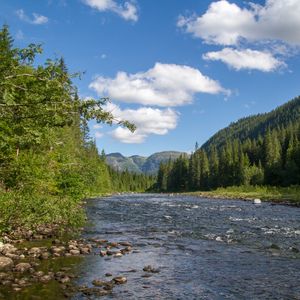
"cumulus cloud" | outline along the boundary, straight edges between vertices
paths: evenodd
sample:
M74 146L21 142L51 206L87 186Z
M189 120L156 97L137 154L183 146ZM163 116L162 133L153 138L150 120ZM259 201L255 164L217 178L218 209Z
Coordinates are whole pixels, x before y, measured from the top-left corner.
M187 32L192 34L196 37L202 38L205 42L222 45L234 45L238 44L240 40L254 41L265 40L280 40L292 45L300 45L300 37L299 33L300 23L300 0L266 0L264 6L252 3L246 8L242 8L237 5L226 0L220 0L212 3L204 14L200 16L196 16L186 17L180 16L177 23L178 26L184 28Z
M154 67L145 72L141 72L133 74L128 74L124 72L118 72L115 78L107 78L99 76L88 86L97 92L99 96L108 96L114 100L130 103L137 103L145 105L170 106L178 106L191 103L195 94L200 93L218 94L219 93L230 93L226 90L216 81L208 77L203 75L200 71L191 67L182 65L156 63Z
M127 128L118 127L111 132L112 137L124 143L140 143L144 142L147 137L152 134L161 135L165 135L171 130L176 128L178 120L178 113L172 109L169 108L165 109L160 109L147 107L143 107L136 109L125 109L123 110L118 106L109 102L104 109L112 113L117 120L127 120L135 124L137 127L136 131L132 133Z
M111 11L117 14L126 20L137 21L138 19L138 13L137 8L134 4L133 2L125 2L124 5L120 5L115 2L117 1L111 0L83 0L84 3L89 6L101 12L107 11Z
M254 69L259 70L265 72L270 72L275 70L280 67L285 65L283 62L277 59L269 52L258 51L249 49L239 50L234 49L230 48L225 48L220 51L206 53L203 57L206 60L214 60L214 61L218 60L223 62L229 66L237 70L246 69Z
M48 23L49 19L45 16L35 13L32 14L32 18L25 14L24 10L22 9L20 9L16 11L16 14L19 18L21 20L28 23L35 25L40 25Z

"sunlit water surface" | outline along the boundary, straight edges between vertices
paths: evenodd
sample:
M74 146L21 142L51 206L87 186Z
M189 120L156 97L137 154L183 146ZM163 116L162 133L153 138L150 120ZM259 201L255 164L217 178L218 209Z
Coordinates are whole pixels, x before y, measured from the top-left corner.
M128 282L115 288L112 295L100 299L300 299L300 208L264 203L260 205L238 200L217 200L178 196L136 194L138 195L122 195L88 201L87 212L92 225L86 228L85 237L97 237L114 241L130 241L138 252L126 255L120 258L103 258L98 255L92 255L85 258L80 266L80 278L77 283L91 285L91 281L96 278L104 279L107 272L117 275L123 275L128 278ZM142 270L147 264L160 269L160 273L154 274L148 278L141 277L146 273ZM85 299L82 295L77 294L73 299ZM134 268L137 272L128 272Z

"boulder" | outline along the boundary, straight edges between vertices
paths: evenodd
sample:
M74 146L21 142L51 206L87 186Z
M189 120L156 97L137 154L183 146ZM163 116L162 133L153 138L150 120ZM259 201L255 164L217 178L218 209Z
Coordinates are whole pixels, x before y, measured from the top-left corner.
M0 271L10 270L13 266L14 264L12 259L7 257L1 256L0 257Z

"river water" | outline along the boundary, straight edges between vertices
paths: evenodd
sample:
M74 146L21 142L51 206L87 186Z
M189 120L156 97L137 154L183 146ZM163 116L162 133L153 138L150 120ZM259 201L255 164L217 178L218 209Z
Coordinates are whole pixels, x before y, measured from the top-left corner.
M96 237L113 241L130 241L136 251L119 258L104 258L97 255L92 255L85 258L80 266L80 275L79 284L90 284L95 278L104 279L107 272L128 277L128 282L115 288L112 295L100 299L248 299L300 299L300 208L265 203L257 206L251 202L235 200L207 199L185 196L173 196L154 194L137 194L135 195L122 195L90 200L87 206L87 212L91 225L85 229L85 238ZM148 264L161 271L145 278L143 268ZM87 299L77 294L73 299Z

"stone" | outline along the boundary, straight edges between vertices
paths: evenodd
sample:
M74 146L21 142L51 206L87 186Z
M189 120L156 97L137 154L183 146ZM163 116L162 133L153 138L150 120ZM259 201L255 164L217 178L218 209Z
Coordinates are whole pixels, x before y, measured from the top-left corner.
M45 260L49 258L50 254L47 252L43 252L45 253L42 253L40 257Z
M49 275L45 275L41 277L40 278L40 282L45 283L50 282L48 281L52 280L52 277Z
M14 265L13 260L10 258L2 256L0 256L0 271L10 270Z
M12 254L16 252L18 249L11 244L7 243L8 244L5 244L1 247L0 252L4 255L6 255L10 253Z
M60 278L58 281L63 284L66 283L70 282L70 278L67 276L63 276L65 277Z
M116 257L122 257L124 255L121 253L117 253L113 256Z
M32 266L28 263L20 263L15 266L15 270L16 272L20 272L22 273L28 271L31 267Z
M107 277L111 277L112 275L112 273L106 273L105 276Z
M42 251L39 247L34 247L28 250L28 254L33 257L39 257L41 255Z
M42 277L44 274L44 272L42 271L38 271L33 274L37 277Z
M81 249L80 247L80 252L83 254L89 254L90 252L90 248L86 247L82 247Z
M254 199L253 202L255 204L261 204L261 200L259 199Z
M126 247L132 247L132 244L128 242L124 241L126 242L119 242L120 245Z
M70 254L75 256L80 255L80 251L78 250L73 249L69 251Z
M11 253L6 253L5 256L10 258L14 260L16 260L20 259L19 255Z
M66 248L63 246L58 246L60 247L54 246L51 247L51 252L54 254L63 254L61 253L65 252Z
M116 276L118 277L114 277L113 280L116 284L125 284L127 282L127 278L124 276Z
M161 271L157 268L155 268L150 265L146 266L143 268L143 271L148 272L154 273L158 273Z
M94 286L98 286L98 287L107 285L108 283L108 282L100 280L101 279L96 279L92 281L92 283Z
M99 254L101 255L99 256L103 256L102 257L107 255L107 251L105 250L100 250Z

